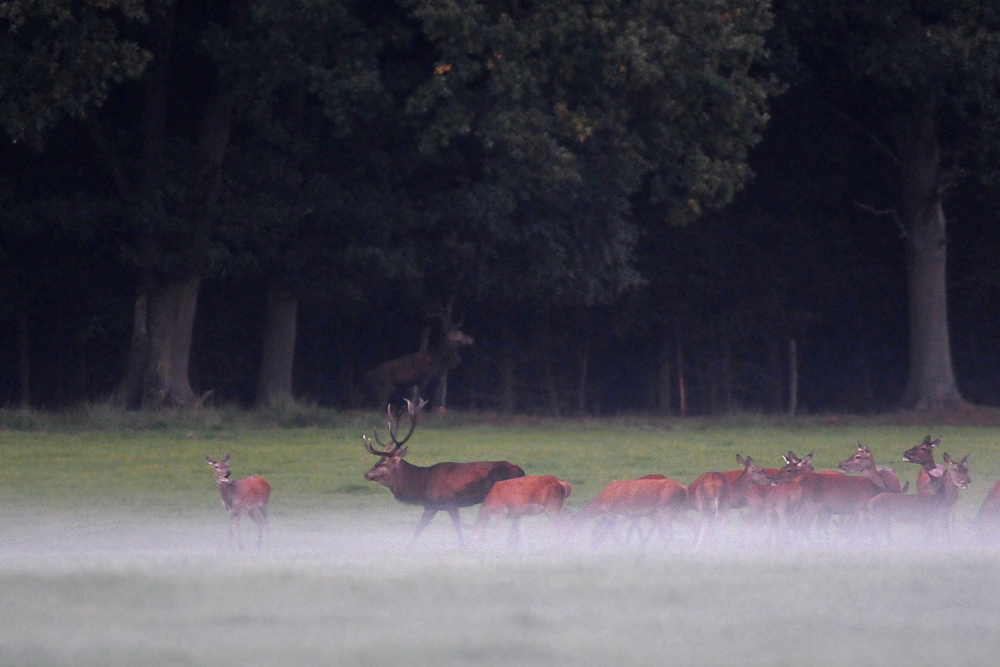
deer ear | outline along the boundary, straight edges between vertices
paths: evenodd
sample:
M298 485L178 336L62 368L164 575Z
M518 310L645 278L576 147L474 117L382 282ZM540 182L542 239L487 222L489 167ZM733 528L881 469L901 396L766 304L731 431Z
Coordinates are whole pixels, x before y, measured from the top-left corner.
M738 465L744 466L745 464L743 457L739 454L736 454L736 458Z
M217 462L207 455L205 455L205 459L209 465L213 465Z
M221 462L228 462L230 458L230 453L227 452Z
M408 448L404 446L395 452L394 455L395 457L402 458L406 456L408 449Z

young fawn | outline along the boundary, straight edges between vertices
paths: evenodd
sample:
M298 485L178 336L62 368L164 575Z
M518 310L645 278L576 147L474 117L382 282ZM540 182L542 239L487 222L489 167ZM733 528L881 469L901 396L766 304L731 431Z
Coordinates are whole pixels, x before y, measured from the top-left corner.
M229 542L232 547L234 531L239 548L243 548L240 532L240 525L243 514L247 514L258 526L257 547L261 548L267 525L267 505L271 489L267 481L262 477L257 475L234 480L230 478L229 452L221 461L217 461L206 455L207 462L213 468L223 504L230 514Z

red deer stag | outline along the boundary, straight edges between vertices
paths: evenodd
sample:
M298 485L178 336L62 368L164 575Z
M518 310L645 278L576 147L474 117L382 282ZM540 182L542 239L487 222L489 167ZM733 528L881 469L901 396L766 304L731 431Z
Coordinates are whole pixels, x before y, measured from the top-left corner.
M223 504L230 514L229 542L231 547L235 531L238 546L242 549L243 545L240 533L240 525L243 514L247 514L258 526L258 549L262 546L267 526L267 505L271 489L267 481L262 477L257 475L235 480L231 479L230 465L229 463L230 455L228 452L221 461L217 461L205 454L206 461L213 468Z
M551 524L560 532L563 527L563 506L565 499L571 494L571 485L560 478L550 475L539 475L513 478L496 482L484 499L474 529L477 539L481 540L491 519L496 518L501 525L507 519L512 520L508 541L515 548L519 547L521 538L520 524L524 517L542 513L546 514Z
M935 463L933 450L940 444L940 437L932 442L928 434L921 443L905 451L903 456L904 461L919 464L921 468L916 481L916 493L922 495L937 495L943 493L945 489L943 482L944 467Z
M880 493L870 500L867 505L866 518L879 528L879 533L888 541L891 536L891 523L918 523L923 525L926 539L931 540L940 532L948 533L954 506L957 502L960 489L967 489L971 481L968 472L967 455L960 461L954 461L946 452L944 471L940 477L943 488L941 492L935 495L927 494L907 494L887 492Z
M447 331L442 341L426 350L384 362L368 371L362 378L364 383L379 405L387 402L396 388L417 385L417 396L421 395L430 383L458 365L461 360L459 347L474 345L474 339L455 328Z
M592 535L592 543L597 547L610 535L615 533L619 518L625 518L631 520L625 539L626 543L635 532L644 546L658 527L665 543L672 538L672 523L685 506L686 489L683 484L660 475L649 475L638 479L613 481L606 487L575 516L575 524L578 529L593 519L597 520ZM653 521L653 528L644 535L639 522L645 517Z
M411 541L411 546L438 511L446 511L451 518L460 544L464 544L460 525L459 508L482 503L494 484L499 481L524 476L524 471L518 466L505 461L457 463L442 462L426 467L414 465L404 460L408 448L403 446L413 434L420 411L427 403L421 398L416 406L406 398L410 427L405 437L397 439L398 425L402 412L396 413L389 404L387 420L391 444L384 444L374 431L375 441L382 447L381 451L374 448L367 436L362 436L366 451L381 458L365 475L365 480L378 482L389 489L399 502L423 506L424 511Z
M876 465L873 456L869 447L858 441L856 453L839 464L839 470L850 473L860 473L885 491L897 493L906 493L909 487L908 481L905 486L901 486L899 478L891 467L882 465Z

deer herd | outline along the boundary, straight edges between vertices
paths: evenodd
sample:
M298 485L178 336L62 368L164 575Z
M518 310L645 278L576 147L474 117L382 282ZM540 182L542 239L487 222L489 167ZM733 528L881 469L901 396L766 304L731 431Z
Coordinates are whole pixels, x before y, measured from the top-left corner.
M813 470L811 453L801 458L789 450L781 468L761 468L749 457L737 456L737 470L704 472L687 485L659 474L611 482L574 515L563 506L572 491L569 483L553 475L526 475L522 467L506 461L442 462L420 467L405 461L406 443L414 433L425 400L407 401L406 412L387 409L388 443L373 432L375 442L363 435L364 448L379 459L364 476L387 487L398 501L423 507L423 513L410 540L411 546L439 510L449 514L460 545L465 543L458 509L481 504L471 535L479 543L487 539L491 523L498 527L510 521L507 541L515 548L520 545L523 518L545 513L557 545L582 540L594 546L638 544L646 547L654 535L663 546L674 541L676 524L691 524L695 550L717 545L738 535L740 544L786 546L847 542L861 545L884 546L893 542L893 527L912 524L923 541L946 545L956 538L955 504L970 482L967 459L956 460L944 452L943 465L936 462L934 454L941 441L927 438L903 453L903 460L920 466L913 494L888 466L877 465L869 447L858 442L856 451L834 470ZM258 525L258 547L262 544L267 527L268 483L260 476L231 480L228 453L220 462L205 456L214 469L223 504L230 514L230 538L241 546L239 522L245 513ZM1000 480L988 495L972 524L976 536L985 543L1000 542ZM409 424L402 438L399 429L404 413Z

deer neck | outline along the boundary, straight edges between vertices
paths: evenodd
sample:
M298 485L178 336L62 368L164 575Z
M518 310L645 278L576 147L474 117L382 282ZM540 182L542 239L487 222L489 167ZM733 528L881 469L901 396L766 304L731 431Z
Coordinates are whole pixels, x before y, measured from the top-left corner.
M750 475L745 468L732 484L730 493L733 501L737 503L742 501L753 483Z
M862 471L862 475L869 479L871 481L878 487L883 490L887 491L891 490L886 483L881 474L875 467L871 467Z
M221 479L218 482L219 491L224 505L228 508L232 507L236 489L235 484L235 480Z
M391 473L380 480L393 494L397 501L412 504L421 504L424 499L428 480L428 467L414 465L404 460L400 460L398 465Z

